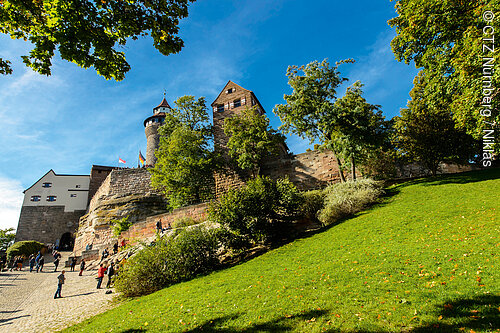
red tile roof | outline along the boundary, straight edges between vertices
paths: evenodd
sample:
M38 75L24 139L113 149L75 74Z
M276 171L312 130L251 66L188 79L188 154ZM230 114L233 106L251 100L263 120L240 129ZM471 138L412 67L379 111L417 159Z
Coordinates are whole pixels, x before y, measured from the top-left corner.
M157 107L153 108L156 109L161 107L165 107L171 109L170 105L168 103L164 97L162 101Z

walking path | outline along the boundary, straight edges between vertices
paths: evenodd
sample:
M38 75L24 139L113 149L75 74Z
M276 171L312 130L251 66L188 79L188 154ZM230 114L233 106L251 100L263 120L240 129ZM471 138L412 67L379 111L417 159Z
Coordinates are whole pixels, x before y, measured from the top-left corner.
M78 276L79 266L75 267L75 271L71 272L69 267L62 267L70 252L62 252L62 259L57 272L55 272L51 254L45 255L46 263L42 272L29 272L29 267L24 266L22 271L0 272L0 332L53 332L61 329L105 311L111 307L110 301L115 293L105 294L106 289L96 290L96 271L84 271L83 276ZM61 293L63 298L53 299L57 286L57 277L62 269L66 270L66 280ZM103 282L104 287L107 281L106 276Z

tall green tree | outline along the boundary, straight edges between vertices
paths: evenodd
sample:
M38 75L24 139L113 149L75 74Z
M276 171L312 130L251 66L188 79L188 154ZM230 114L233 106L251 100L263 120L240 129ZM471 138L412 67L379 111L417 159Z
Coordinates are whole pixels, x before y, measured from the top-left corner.
M241 169L251 171L254 177L259 174L259 167L264 157L279 153L280 147L284 147L285 137L271 128L269 124L269 118L264 114L260 114L256 107L245 109L241 114L225 119L224 124L224 132L229 138L227 146L229 150L229 154L236 162Z
M439 169L439 163L446 162L466 163L474 158L474 154L477 150L477 141L463 129L456 128L449 102L449 97L443 92L444 88L435 90L438 86L431 82L438 79L421 71L414 80L414 87L410 93L411 99L405 109L401 109L400 116L394 117L394 143L403 160L420 163L435 175Z
M15 233L13 228L9 228L5 229L0 229L0 250L3 251L7 250L7 249L13 242L15 238Z
M83 68L94 67L98 74L108 79L122 80L130 67L125 58L125 52L119 51L130 39L135 40L142 36L151 35L154 47L164 55L180 52L184 41L178 36L179 28L179 20L188 16L188 4L196 0L65 0L2 0L0 4L0 32L10 35L13 39L22 39L34 45L28 56L22 56L24 63L38 73L46 75L51 75L51 61L57 49L62 59L72 62ZM0 58L0 74L11 74L12 70L10 61Z
M166 117L165 123L159 128L160 138L159 148L156 152L157 161L154 167L150 169L153 187L164 193L167 197L171 208L177 208L192 203L208 200L212 196L213 172L217 160L210 146L211 138L211 127L208 121L208 111L203 97L197 100L192 96L185 96L180 98L175 102L176 106Z
M500 9L500 0L483 0L467 1L445 0L398 0L395 6L398 16L388 21L389 25L396 28L396 35L391 43L392 49L398 61L403 61L408 64L413 61L416 67L425 69L426 73L440 77L434 84L443 87L444 93L448 96L454 119L457 127L465 130L478 139L483 135L485 122L500 124L500 117L498 112L500 101L497 97L500 87L500 71L494 71L491 66L483 66L487 64L496 65L500 62L500 52L493 52L495 32L500 31L500 21L498 17ZM494 97L491 101L492 115L485 117L479 113L482 104L490 104L488 97ZM493 88L485 100L482 87Z
M352 178L354 181L356 178L356 165L366 159L371 150L375 150L382 145L386 132L386 123L379 105L375 105L368 103L362 95L363 93L362 89L363 85L360 81L356 81L352 86L348 87L345 95L334 103L334 110L329 115L329 121L331 132L330 144L339 155L346 161L350 161Z
M332 150L335 154L340 168L341 181L346 181L342 169L342 164L337 151L331 140L332 136L332 130L331 123L332 115L335 111L334 104L336 99L337 89L341 83L348 79L341 77L338 67L340 64L354 62L351 60L345 60L337 63L332 67L326 59L321 62L314 61L304 66L289 66L287 70L288 83L293 90L291 94L283 96L287 104L282 104L276 105L273 111L280 119L282 123L280 129L285 133L293 133L302 138L307 138L312 142L317 141L325 148Z

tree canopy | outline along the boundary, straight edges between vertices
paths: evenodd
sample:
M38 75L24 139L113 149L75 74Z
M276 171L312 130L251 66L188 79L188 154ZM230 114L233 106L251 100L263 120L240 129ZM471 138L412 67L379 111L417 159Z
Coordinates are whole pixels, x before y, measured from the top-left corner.
M156 165L150 171L152 175L152 185L166 195L171 208L177 208L190 203L198 202L209 199L212 193L213 175L213 170L216 160L214 153L210 148L211 134L211 127L208 121L208 111L203 97L197 100L192 96L184 96L175 101L176 108L166 115L165 123L159 129L160 143L156 152L157 160Z
M356 170L355 165L364 160L369 154L370 150L374 150L382 145L386 131L386 123L379 105L369 104L362 95L363 93L362 89L363 85L360 81L356 81L352 86L348 87L345 95L334 103L333 112L330 113L329 118L331 133L330 143L334 151L338 154L346 161L350 161L353 181L356 177Z
M350 63L354 60L345 60L337 63L332 67L326 59L321 62L315 61L303 66L289 66L287 70L288 83L294 91L289 95L284 94L285 104L276 105L273 111L280 119L283 124L279 127L285 133L293 133L303 138L308 138L311 142L318 141L322 147L332 150L337 155L337 152L332 144L332 127L331 121L335 111L334 104L336 99L337 89L341 83L348 79L341 77L338 66L343 63ZM340 170L341 181L345 181L342 170ZM337 162L342 169L341 160L337 157Z
M472 159L477 148L475 145L476 141L462 129L456 128L452 112L449 105L449 97L443 92L444 88L436 91L436 85L431 83L434 78L426 76L425 71L420 71L414 81L414 87L410 93L411 99L408 103L407 108L401 109L401 115L394 118L394 143L403 160L419 162L435 175L441 162L449 161L460 163L466 163Z
M267 156L278 153L280 145L283 146L285 141L285 137L271 128L269 124L269 118L264 114L260 114L255 107L245 109L242 113L225 119L224 124L224 132L229 138L227 146L229 150L229 154L236 162L241 169L252 171L254 177L258 174L258 170L261 160Z
M13 228L9 228L5 229L0 229L0 250L5 251L13 242L15 238L15 233Z
M38 73L46 75L51 75L52 59L57 49L62 59L72 62L83 68L94 67L98 74L108 79L122 80L130 67L125 58L125 52L119 51L130 39L134 40L141 36L151 35L154 47L164 55L180 52L184 41L178 36L180 19L187 17L189 3L196 0L130 0L126 1L118 0L2 0L0 4L0 32L10 35L13 39L22 39L33 44L33 48L28 55L22 56L24 63ZM0 58L0 74L12 74L11 61Z
M491 123L500 124L498 109L500 105L498 98L493 98L492 105L493 114L486 119L482 117L479 111L481 105L485 103L482 88L490 86L494 88L490 96L497 96L500 88L500 72L491 70L485 63L497 64L500 60L500 52L491 52L494 47L494 31L500 31L500 21L493 17L500 12L500 0L457 1L453 0L399 0L395 6L398 16L388 21L389 25L396 28L396 37L390 42L397 61L414 62L417 68L424 68L427 76L436 76L436 80L430 81L427 85L441 86L443 91L449 98L450 106L457 127L464 129L476 138L481 138L485 120Z

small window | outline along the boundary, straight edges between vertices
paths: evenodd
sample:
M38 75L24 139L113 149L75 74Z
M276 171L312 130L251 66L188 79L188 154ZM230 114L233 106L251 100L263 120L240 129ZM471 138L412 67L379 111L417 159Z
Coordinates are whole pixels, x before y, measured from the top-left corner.
M228 94L230 94L234 92L236 90L234 88L230 88L225 92Z
M224 108L225 109L223 104L219 105L217 105L217 112L224 112Z
M52 187L52 183L48 182L45 183L44 184L43 182L42 187L47 188L48 188Z
M77 194L70 194L70 197L73 198L77 197Z
M242 106L241 105L241 99L238 99L234 101L234 108Z
M75 188L81 188L81 185L75 185Z
M58 197L54 196L47 196L47 201L52 202L56 201L56 198Z
M36 202L40 201L41 197L42 196L34 195L36 196L31 196L31 199L30 200L34 202Z

